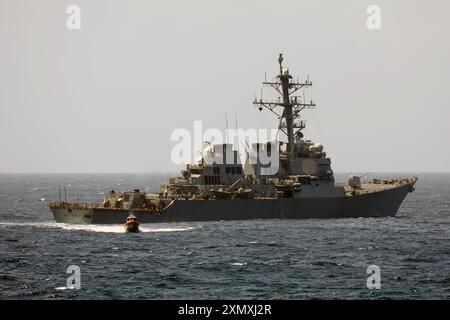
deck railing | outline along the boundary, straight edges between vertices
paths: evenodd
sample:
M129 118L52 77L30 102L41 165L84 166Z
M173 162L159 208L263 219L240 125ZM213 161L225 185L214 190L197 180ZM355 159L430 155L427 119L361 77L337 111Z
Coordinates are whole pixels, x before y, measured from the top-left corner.
M98 208L102 208L103 206L102 204L96 203L85 203L71 202L71 203L60 201L54 201L49 203L50 208L70 209L85 209Z

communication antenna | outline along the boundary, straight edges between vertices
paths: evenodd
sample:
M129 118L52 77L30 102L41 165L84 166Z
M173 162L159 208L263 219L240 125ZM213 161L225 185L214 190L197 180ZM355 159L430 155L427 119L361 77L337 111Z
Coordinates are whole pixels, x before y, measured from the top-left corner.
M228 117L226 112L225 117L226 126L225 137L225 141L227 145L228 143Z
M65 198L64 202L67 202L67 193L66 186L64 186L64 200Z
M235 122L236 134L238 154L240 154L240 142L239 137L238 122L237 113L235 113Z
M243 144L244 148L246 153L249 154L251 152L251 148L247 140L245 138L244 140L245 144Z
M297 77L297 82L290 74L288 69L283 69L283 55L281 52L278 57L279 69L279 73L273 81L264 81L262 85L272 87L278 94L279 100L277 101L264 100L261 91L261 98L253 102L261 112L265 108L277 116L279 120L278 128L287 138L287 158L290 160L294 159L294 147L296 136L300 136L302 131L305 127L305 123L301 121L301 113L306 108L314 108L315 104L311 101L307 103L305 95L300 101L293 94L297 91L303 88L311 87L312 85L308 75L305 81L299 81Z
M59 202L62 202L61 193L61 185L59 185Z

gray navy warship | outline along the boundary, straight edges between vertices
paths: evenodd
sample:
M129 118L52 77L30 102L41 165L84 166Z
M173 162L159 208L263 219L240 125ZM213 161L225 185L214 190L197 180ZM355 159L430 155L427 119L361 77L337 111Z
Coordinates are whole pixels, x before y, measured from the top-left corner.
M300 119L301 112L306 108L315 108L315 103L293 94L300 89L310 87L313 83L308 79L304 81L295 80L282 65L283 57L280 53L279 60L279 74L271 81L264 80L263 84L273 88L280 94L278 100L270 101L255 99L254 104L260 111L266 109L275 114L279 121L278 129L288 141L253 143L246 152L246 159L242 165L238 153L231 144L210 144L206 146L202 157L197 163L186 165L180 176L172 178L162 185L159 193L146 193L138 189L124 192L110 191L101 203L86 203L59 201L50 203L50 208L56 222L80 224L122 224L131 213L142 223L204 221L258 219L289 219L379 217L394 216L408 193L413 192L417 177L398 179L374 179L363 182L360 176L353 175L349 177L347 184L340 184L335 182L330 160L324 151L322 145L305 139L302 132L306 122ZM276 171L268 174L264 163L259 158L262 151L267 154L278 151Z

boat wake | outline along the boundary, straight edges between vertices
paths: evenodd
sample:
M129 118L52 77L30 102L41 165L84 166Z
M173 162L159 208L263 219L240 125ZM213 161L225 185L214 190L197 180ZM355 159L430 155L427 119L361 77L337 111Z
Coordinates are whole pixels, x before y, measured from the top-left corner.
M42 228L59 228L64 230L73 231L88 231L92 232L115 233L124 233L124 225L92 225L94 224L84 225L70 224L50 222L37 222L33 223L25 222L1 222L0 227L22 226L26 226ZM196 229L193 227L183 227L179 226L175 227L154 227L148 224L140 224L139 230L144 233L159 232L179 232L190 231Z
M124 225L78 225L62 224L58 223L57 226L65 230L88 231L96 232L115 233L124 233ZM192 227L171 227L163 228L151 227L143 225L140 225L139 230L144 233L149 232L176 232L189 231L195 229Z

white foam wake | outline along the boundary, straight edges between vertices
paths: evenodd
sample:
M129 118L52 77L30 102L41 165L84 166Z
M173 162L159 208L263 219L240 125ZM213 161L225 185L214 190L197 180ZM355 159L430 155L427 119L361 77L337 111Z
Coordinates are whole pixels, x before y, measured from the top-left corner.
M28 226L46 228L60 228L64 230L73 231L89 231L93 232L116 233L124 233L125 231L123 225L104 225L82 224L70 224L51 222L0 222L0 226ZM150 232L177 232L190 231L194 229L193 227L182 227L178 226L174 227L153 227L149 225L140 225L140 231L145 233Z
M65 230L72 230L91 231L96 232L117 233L125 233L124 226L120 225L81 225L61 224L57 224L57 226ZM142 232L176 232L189 231L195 228L189 227L170 227L162 228L143 226L141 225L139 229Z

